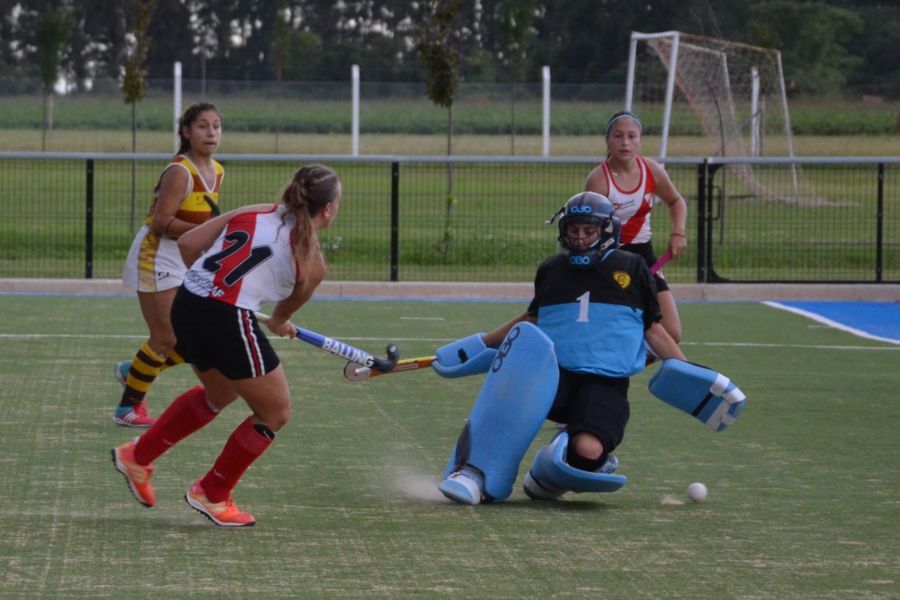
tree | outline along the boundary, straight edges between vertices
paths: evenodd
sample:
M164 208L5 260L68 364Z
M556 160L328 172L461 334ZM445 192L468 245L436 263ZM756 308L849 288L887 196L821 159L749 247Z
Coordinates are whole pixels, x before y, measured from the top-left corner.
M516 86L523 80L530 35L535 13L536 0L501 0L500 8L499 24L502 54L501 61L506 70L511 86L511 127L510 132L511 148L511 154L515 156L516 94Z
M886 89L893 89L900 98L900 54L897 50L900 46L900 6L891 7L885 6L867 6L858 8L857 14L863 19L865 24L863 32L848 46L848 50L854 55L862 57L863 62L859 69L854 69L848 76L848 83L864 87L868 93L881 94Z
M459 9L460 0L431 0L432 14L425 26L421 39L416 47L427 70L426 82L427 90L426 94L434 103L447 109L448 116L447 135L447 156L452 155L452 134L453 130L452 107L459 84L459 51L457 43L455 24ZM447 257L454 236L451 227L451 220L454 203L452 163L448 161L447 166L448 188L444 239L442 245L443 255Z
M148 37L154 41L148 49L146 65L148 79L171 79L173 72L174 62L182 62L184 79L200 77L198 71L195 67L196 47L195 32L192 27L191 12L194 3L184 3L180 0L157 0L148 31Z
M283 77L285 69L290 67L292 57L291 46L291 28L285 17L286 8L284 0L279 0L275 20L273 33L268 56L269 61L275 74L277 85L276 121L275 142L275 152L279 152L279 136L281 128L281 100L283 93Z
M789 88L804 92L821 93L842 89L846 82L848 73L860 63L860 59L850 55L845 46L852 38L863 31L863 21L850 11L820 3L807 3L799 4L783 1L755 5L751 10L751 20L749 27L753 44L781 49L784 62L784 76Z
M53 109L54 87L58 80L62 54L68 40L72 25L72 19L70 9L63 7L58 7L40 14L36 29L37 55L38 65L42 82L44 102L42 134L42 150L46 150L46 141L48 132L53 130Z
M130 47L122 61L123 72L122 87L124 102L131 105L132 111L132 152L136 152L136 104L146 96L146 73L145 65L150 43L148 32L152 12L155 6L156 0L129 0L127 8L120 7L120 16L123 20L124 28L130 35L131 41Z
M136 104L146 96L146 75L145 64L150 42L148 31L152 13L155 6L156 0L129 0L125 6L119 8L121 18L125 27L131 38L131 46L123 61L123 72L122 89L125 103L131 105L132 135L132 153L136 152L136 133L137 129L136 112ZM135 185L136 180L135 163L132 161L131 198L131 223L133 231L134 225L136 194Z

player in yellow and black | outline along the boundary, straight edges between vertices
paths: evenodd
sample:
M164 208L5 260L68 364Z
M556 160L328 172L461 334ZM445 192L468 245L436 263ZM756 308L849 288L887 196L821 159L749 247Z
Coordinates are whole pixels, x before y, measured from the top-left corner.
M144 224L134 239L125 265L123 281L126 286L136 290L142 313L150 333L149 339L142 344L132 359L116 364L116 377L126 386L113 418L114 422L122 426L146 428L156 421L148 415L144 399L151 385L162 370L184 361L175 349L176 339L170 317L174 296L181 284L186 270L177 246L177 238L218 213L219 190L224 173L222 165L212 158L222 138L222 116L214 105L202 101L187 108L179 121L180 149L164 170L154 191L154 198Z

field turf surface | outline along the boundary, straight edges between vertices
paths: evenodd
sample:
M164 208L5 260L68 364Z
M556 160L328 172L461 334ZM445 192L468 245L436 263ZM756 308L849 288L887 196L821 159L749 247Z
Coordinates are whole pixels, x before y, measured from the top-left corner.
M115 296L0 295L0 413L4 429L0 439L0 597L357 598L896 598L900 589L899 482L898 346L853 336L790 313L755 303L683 303L684 349L690 360L709 365L732 377L749 397L746 411L728 431L717 433L650 396L646 386L655 366L631 381L632 416L623 445L616 452L630 484L613 495L573 495L558 503L534 503L521 492L521 480L537 448L555 432L548 422L530 449L509 502L472 508L450 504L434 489L480 385L479 376L446 381L427 369L355 383L342 379L342 360L296 340L273 340L287 371L294 398L293 419L236 489L235 500L258 519L257 527L234 531L215 527L183 503L184 488L208 469L230 432L249 412L240 402L158 460L154 484L160 501L152 510L139 506L110 462L110 449L137 432L115 426L110 419L122 389L113 377L113 364L130 356L147 335L135 299ZM519 313L524 303L314 300L297 315L296 323L382 355L386 342L395 340L405 357L426 355L447 341L495 326ZM195 382L188 366L165 371L147 398L153 415ZM707 484L710 498L698 505L688 502L684 490L693 480Z

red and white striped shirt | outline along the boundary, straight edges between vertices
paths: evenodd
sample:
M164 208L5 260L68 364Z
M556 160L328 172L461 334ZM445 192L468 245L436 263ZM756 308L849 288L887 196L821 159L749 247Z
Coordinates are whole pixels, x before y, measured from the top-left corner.
M636 160L640 171L640 178L635 188L631 190L622 190L616 184L613 178L607 160L601 163L602 171L606 179L608 187L608 198L612 203L622 223L621 240L622 244L650 242L652 234L650 223L650 213L653 206L653 199L656 186L655 180L643 157L637 156Z
M290 239L295 219L283 205L273 205L270 210L242 213L232 218L212 246L197 259L185 275L184 286L195 295L211 298L248 310L258 311L264 302L277 302L291 295L299 274L299 268L294 258Z

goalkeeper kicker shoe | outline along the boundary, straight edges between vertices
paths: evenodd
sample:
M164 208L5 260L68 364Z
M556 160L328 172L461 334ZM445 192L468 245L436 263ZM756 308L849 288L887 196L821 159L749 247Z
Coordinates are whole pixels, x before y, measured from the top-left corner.
M613 474L619 466L619 461L613 454L609 454L606 460L602 466L596 470L597 473L608 474Z
M256 522L252 514L240 511L232 498L228 498L224 501L216 503L209 501L199 479L187 489L184 498L188 505L205 516L218 526L233 527L253 526Z
M531 469L525 476L523 484L523 490L528 497L534 500L547 500L552 501L559 500L562 495L568 490L554 486L544 482L540 481L533 476Z
M150 428L157 420L149 415L144 401L141 402L134 406L118 406L114 414L113 421L118 425L126 427L139 428Z
M445 479L438 487L444 496L456 502L464 504L475 505L480 504L483 496L482 490L484 483L484 477L478 472L468 467L464 467L459 471L455 472Z
M114 373L117 381L124 386L127 384L127 380L131 365L131 360L126 360L128 361L123 361L116 364Z
M137 438L133 440L122 444L112 449L112 459L116 469L125 477L131 492L140 503L149 508L155 505L156 499L154 491L150 483L154 468L152 464L141 465L136 462L134 454Z

